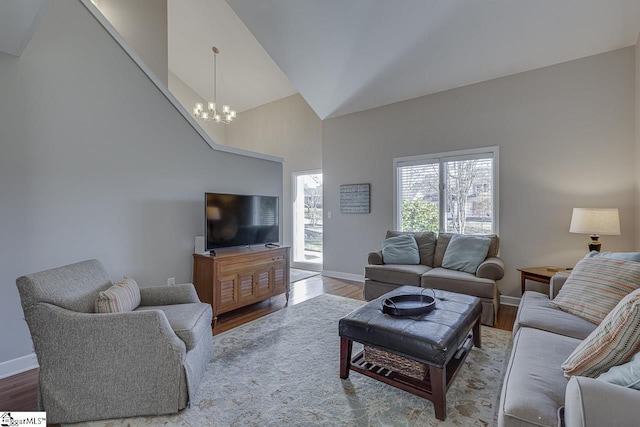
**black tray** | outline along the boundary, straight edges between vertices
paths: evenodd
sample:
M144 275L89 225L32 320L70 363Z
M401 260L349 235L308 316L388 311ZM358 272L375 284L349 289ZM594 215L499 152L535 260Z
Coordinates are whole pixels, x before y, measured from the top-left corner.
M435 293L434 291L434 296L425 295L421 293L417 294L411 294L399 295L383 299L382 302L382 311L387 314L397 316L417 316L425 314L433 310L436 304Z

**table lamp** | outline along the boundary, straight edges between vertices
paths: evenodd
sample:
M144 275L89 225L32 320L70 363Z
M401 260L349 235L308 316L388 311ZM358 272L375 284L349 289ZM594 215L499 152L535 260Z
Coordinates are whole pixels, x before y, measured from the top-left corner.
M574 208L571 221L570 228L570 233L590 234L591 240L588 245L590 251L600 251L602 243L598 241L600 235L621 235L620 230L619 213L617 208Z

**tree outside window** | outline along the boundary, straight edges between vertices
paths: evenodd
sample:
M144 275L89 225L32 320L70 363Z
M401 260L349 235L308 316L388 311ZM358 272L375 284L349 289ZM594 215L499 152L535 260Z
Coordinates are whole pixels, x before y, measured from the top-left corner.
M397 162L398 179L397 194L400 199L398 216L401 229L405 231L439 231L466 234L485 234L494 232L494 155L492 151L484 154L461 155L457 153L448 153L440 156L426 156L419 159L409 158Z

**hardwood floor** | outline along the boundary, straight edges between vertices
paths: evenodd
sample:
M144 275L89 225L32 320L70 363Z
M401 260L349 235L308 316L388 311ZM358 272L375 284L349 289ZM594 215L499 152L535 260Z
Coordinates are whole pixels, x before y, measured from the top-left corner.
M294 305L307 300L324 293L346 297L365 301L362 296L362 283L331 278L318 275L291 284L289 304ZM268 300L227 313L220 315L214 330L214 335L228 330L275 311L279 310L284 307L286 303L286 299L284 295L279 295Z
M29 371L0 380L0 413L11 411L37 411L37 392L38 370L34 369Z
M0 412L9 411L37 411L37 380L38 370L36 369L0 380ZM289 304L296 304L324 293L362 300L362 283L325 277L319 275L292 283ZM285 295L280 295L269 300L232 312L221 315L213 332L217 334L233 328L285 307ZM517 307L501 305L495 328L511 331L513 327L517 311Z

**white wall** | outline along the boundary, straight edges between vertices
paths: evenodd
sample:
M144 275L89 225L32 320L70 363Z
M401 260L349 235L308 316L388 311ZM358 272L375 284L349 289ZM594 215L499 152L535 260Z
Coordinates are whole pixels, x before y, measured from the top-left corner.
M144 62L163 83L168 85L168 35L167 0L99 0L96 5L100 11L140 56Z
M56 0L42 20L26 50L20 58L0 54L0 242L0 335L4 344L0 347L0 363L29 354L32 348L14 280L21 275L90 258L100 258L114 280L128 274L142 286L165 285L167 277L176 277L177 283L190 281L194 236L203 234L203 192L208 191L254 193L282 196L282 163L274 162L212 150L78 0Z
M568 233L572 207L616 207L620 209L622 236L601 236L604 250L634 250L636 233L635 172L635 69L634 48L632 47L561 64L323 121L323 156L325 218L324 237L324 270L362 275L368 252L379 248L386 230L393 227L393 158L498 145L500 149L500 220L501 252L508 273L499 285L503 295L520 296L519 267L552 265L571 266L587 251L588 236ZM339 213L339 184L371 183L371 213L367 215L344 215ZM332 211L333 219L327 219L326 211Z
M291 176L292 172L318 169L322 169L322 122L299 93L285 98L238 114L238 118L226 128L226 144L232 146L281 157L285 159L283 170L283 242L290 246L292 241L292 199Z

